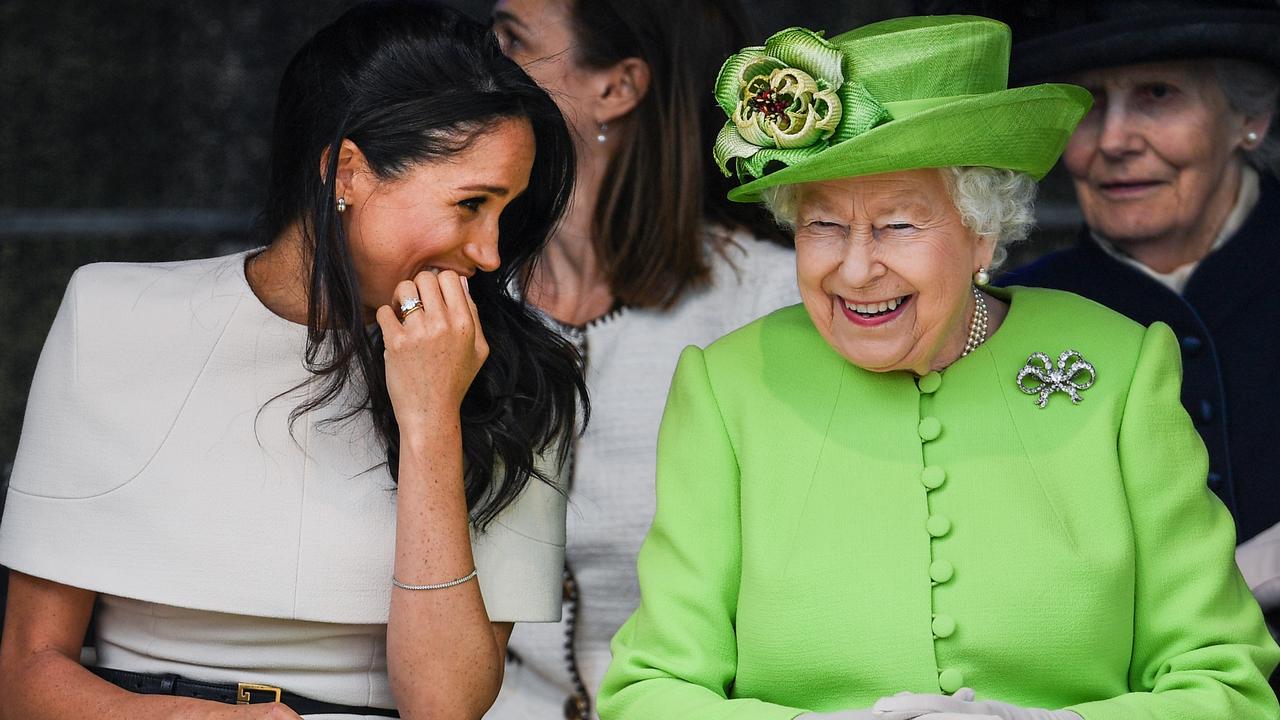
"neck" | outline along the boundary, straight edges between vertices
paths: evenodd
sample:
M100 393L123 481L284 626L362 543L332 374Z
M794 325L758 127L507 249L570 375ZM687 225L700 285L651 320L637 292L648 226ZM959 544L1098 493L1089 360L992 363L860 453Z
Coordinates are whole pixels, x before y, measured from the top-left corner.
M1160 273L1169 273L1189 263L1199 262L1211 252L1218 235L1234 208L1240 191L1242 166L1237 161L1229 167L1206 204L1203 211L1197 214L1195 224L1184 230L1177 230L1159 238L1124 245L1123 250L1140 263Z
M308 292L310 272L305 266L302 250L301 234L297 226L291 226L260 253L249 258L246 263L245 273L249 286L262 304L273 313L287 321L306 325L308 318Z
M594 243L594 216L609 156L599 148L578 147L577 177L572 198L564 216L540 257L525 293L527 300L560 322L573 325L582 325L606 313L614 305L614 298Z
M952 333L942 351L937 354L933 362L922 372L916 371L919 376L931 371L941 371L948 367L966 354L966 345L973 327L978 304L972 292L968 296L963 322L958 323L956 330ZM987 327L978 344L979 346L992 336L1001 325L1009 310L1009 305L987 293L981 291L987 312Z

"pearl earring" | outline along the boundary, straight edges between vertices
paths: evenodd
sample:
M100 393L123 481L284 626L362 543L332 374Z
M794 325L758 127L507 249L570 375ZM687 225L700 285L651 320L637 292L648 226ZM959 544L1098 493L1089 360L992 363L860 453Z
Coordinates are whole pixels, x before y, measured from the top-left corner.
M597 142L601 144L605 143L607 140L607 131L608 127L607 123L603 122L599 124L599 131L596 137Z
M990 281L989 273L985 267L981 267L974 273L973 280L974 284L980 287L988 285Z
M347 207L345 197L340 197L337 201L336 208L338 213L344 213Z
M1258 132L1254 131L1248 131L1245 136L1248 143L1253 144L1257 142L1259 138Z

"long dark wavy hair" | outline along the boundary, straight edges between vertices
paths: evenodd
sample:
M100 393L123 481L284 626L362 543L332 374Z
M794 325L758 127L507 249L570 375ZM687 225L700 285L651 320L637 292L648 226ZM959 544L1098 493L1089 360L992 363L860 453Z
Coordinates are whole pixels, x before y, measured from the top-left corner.
M724 60L757 38L739 0L569 0L573 27L575 62L586 68L608 68L631 56L645 60L651 73L650 89L631 114L610 126L611 133L623 136L605 174L593 219L596 252L606 270L614 297L632 307L670 307L687 291L708 282L710 270L705 253L705 224L709 221L731 230L740 229L787 246L792 241L760 205L728 202L726 194L736 184L723 177L711 161L711 148L726 118L713 98L713 83Z
M398 478L399 430L387 391L381 331L367 329L361 291L334 199L339 147L348 138L360 149L378 178L391 180L422 163L448 159L503 119L527 119L536 141L536 154L527 191L508 205L500 220L500 269L475 275L469 284L491 352L461 403L466 496L473 523L482 528L517 497L531 478L550 481L535 465L535 457L554 448L563 463L578 410L588 411L578 352L507 292L515 280L524 281L569 200L575 175L571 136L554 102L517 65L504 57L489 30L448 7L418 0L376 0L353 7L305 43L287 66L278 95L272 140L269 189L259 227L269 241L297 225L303 237L304 266L310 268L306 362L319 389L293 411L293 419L355 391L359 399L339 420L368 410L386 449L391 477Z

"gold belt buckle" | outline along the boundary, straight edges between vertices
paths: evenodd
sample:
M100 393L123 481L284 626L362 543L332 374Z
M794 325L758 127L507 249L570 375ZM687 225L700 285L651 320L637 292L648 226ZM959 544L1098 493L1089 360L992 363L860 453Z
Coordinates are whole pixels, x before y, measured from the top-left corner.
M278 687L260 684L246 683L237 683L237 705L247 705L252 702L250 692L267 692L275 694L272 702L280 702L282 690Z

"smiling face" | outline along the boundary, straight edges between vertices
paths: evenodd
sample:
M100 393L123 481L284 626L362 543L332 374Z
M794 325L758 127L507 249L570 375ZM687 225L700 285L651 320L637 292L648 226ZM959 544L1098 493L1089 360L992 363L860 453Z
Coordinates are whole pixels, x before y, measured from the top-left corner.
M503 119L475 138L466 149L448 158L419 164L393 179L379 179L359 157L351 161L347 171L339 170L339 193L347 199L347 211L341 216L364 304L370 311L392 302L395 285L425 270L453 270L464 276L497 269L500 263L498 247L499 219L503 210L528 184L535 153L535 140L529 123L523 119Z
M1159 254L1173 258L1171 267L1156 267L1164 272L1205 255L1234 203L1241 160L1237 152L1245 135L1245 117L1231 110L1211 70L1204 63L1162 62L1117 67L1087 72L1070 79L1092 91L1095 104L1069 140L1063 159L1072 176L1087 225L1140 259L1158 244L1164 248Z
M796 239L798 284L803 303L818 332L840 355L859 367L876 372L908 370L920 375L946 366L959 357L965 343L972 304L971 285L974 270L990 264L995 244L965 228L951 198L940 170L926 169L812 183L797 186Z
M577 140L597 137L598 125L588 106L587 94L595 85L591 80L595 75L592 69L579 65L574 49L576 44L569 0L498 0L493 10L494 31L505 54L520 65L536 83L549 93L563 113Z

